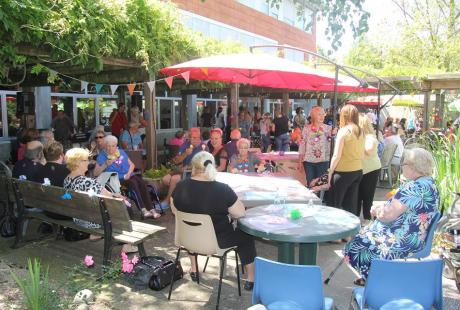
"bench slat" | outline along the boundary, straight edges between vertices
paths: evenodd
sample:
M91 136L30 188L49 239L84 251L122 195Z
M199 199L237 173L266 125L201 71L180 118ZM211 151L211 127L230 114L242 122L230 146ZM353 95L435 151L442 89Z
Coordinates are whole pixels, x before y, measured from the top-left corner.
M99 206L99 200L96 196L91 197L87 194L73 191L67 191L59 187L51 186L44 186L39 183L28 181L18 181L17 184L24 201L25 206L33 207L55 213L96 223L102 224L102 221ZM71 199L67 200L60 198L67 192L71 195Z
M112 227L114 231L119 230L132 231L132 227L129 215L126 207L124 203L121 199L100 197L104 199L105 206L109 212L112 223Z

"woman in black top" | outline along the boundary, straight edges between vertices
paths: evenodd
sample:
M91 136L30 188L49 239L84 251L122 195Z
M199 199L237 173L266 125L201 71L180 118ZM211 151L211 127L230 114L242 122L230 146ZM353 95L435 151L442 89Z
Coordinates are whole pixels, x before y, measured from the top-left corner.
M216 167L217 171L221 172L225 172L227 168L228 158L227 152L223 146L222 141L222 137L223 133L221 129L219 128L215 128L211 130L210 135L210 144L211 144L209 148L215 160Z
M247 273L247 280L244 286L246 290L252 290L254 279L254 261L256 254L255 246L253 238L232 225L230 218L236 219L245 215L245 207L231 188L226 184L215 181L217 171L214 165L214 158L210 153L203 151L196 154L192 160L192 177L181 181L177 185L172 195L171 204L173 212L177 210L189 213L202 214L207 214L211 216L218 243L221 248L227 248L236 245L241 262L246 267ZM191 259L191 274L192 280L196 280L196 275L197 267L194 259Z

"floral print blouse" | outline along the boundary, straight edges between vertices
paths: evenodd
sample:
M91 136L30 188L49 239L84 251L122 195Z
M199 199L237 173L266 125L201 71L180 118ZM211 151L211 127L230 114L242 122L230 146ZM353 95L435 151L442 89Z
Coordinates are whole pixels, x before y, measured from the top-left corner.
M361 274L366 279L372 260L377 258L384 259L395 259L404 258L423 249L427 233L433 219L438 212L439 202L439 194L432 177L421 177L416 180L409 181L401 185L398 191L392 199L397 199L407 207L407 210L392 222L386 223L376 220L369 225L363 228L344 248L344 254L345 260ZM385 204L390 205L391 199Z
M301 135L301 141L299 147L299 154L304 154L302 162L303 161L314 163L326 162L330 160L331 141L331 137L332 127L326 124L322 124L318 127L314 126L310 124L304 125Z

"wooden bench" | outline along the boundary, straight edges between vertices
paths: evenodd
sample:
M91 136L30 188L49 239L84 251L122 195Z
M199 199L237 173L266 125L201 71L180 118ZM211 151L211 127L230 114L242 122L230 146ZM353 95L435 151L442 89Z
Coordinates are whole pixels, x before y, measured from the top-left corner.
M35 218L50 223L92 234L104 236L104 244L103 265L107 265L111 259L112 250L114 246L122 244L129 244L138 246L140 256L146 256L144 241L165 228L158 226L130 220L126 207L122 200L117 198L112 198L96 195L91 196L86 193L67 190L59 187L43 185L39 183L14 179L10 179L15 193L17 204L18 223L16 231L16 238L12 248L19 247L23 237L22 233L24 224L27 219ZM100 224L102 228L86 228L76 224L71 220L60 220L52 218L43 213L27 208L36 208L57 214ZM71 195L70 199L63 199L65 192Z

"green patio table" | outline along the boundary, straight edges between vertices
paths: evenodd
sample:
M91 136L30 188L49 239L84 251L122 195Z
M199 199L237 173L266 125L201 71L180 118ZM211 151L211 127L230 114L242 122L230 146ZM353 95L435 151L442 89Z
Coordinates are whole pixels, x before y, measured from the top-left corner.
M356 216L346 211L336 208L319 205L295 204L288 203L283 205L267 205L251 208L246 210L246 216L238 220L238 227L243 231L251 235L267 240L277 242L278 246L278 261L281 262L295 264L295 259L294 250L296 245L299 244L299 256L298 263L302 265L316 265L317 248L319 242L331 241L355 235L360 230L360 219ZM292 219L288 216L292 213L292 210L297 210L303 215L298 219Z

